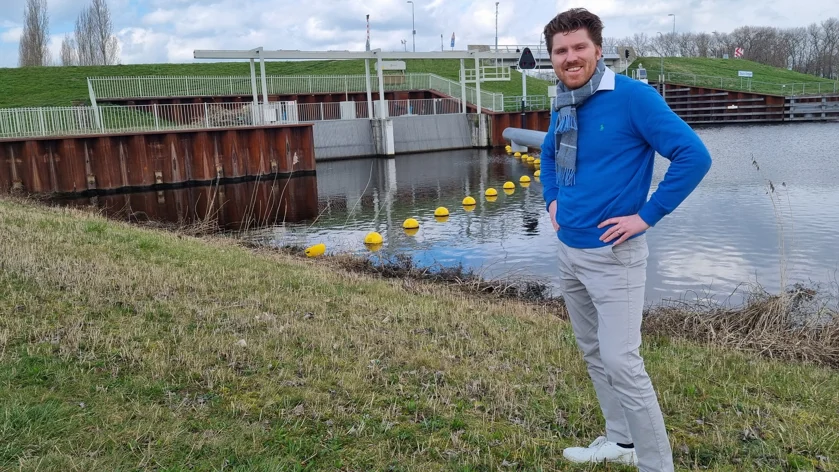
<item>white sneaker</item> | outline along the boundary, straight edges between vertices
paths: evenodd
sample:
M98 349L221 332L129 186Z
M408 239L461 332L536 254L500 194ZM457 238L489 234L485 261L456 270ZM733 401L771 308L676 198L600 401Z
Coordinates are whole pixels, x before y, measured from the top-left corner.
M586 448L580 447L571 447L564 450L563 455L567 460L577 463L596 463L611 462L630 465L637 465L637 458L634 448L623 448L619 446L615 442L607 441L606 436L600 436Z

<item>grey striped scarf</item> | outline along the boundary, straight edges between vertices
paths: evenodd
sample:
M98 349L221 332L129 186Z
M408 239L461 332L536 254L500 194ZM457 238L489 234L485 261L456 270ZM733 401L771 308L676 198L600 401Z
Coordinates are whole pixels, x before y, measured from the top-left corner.
M557 87L557 94L553 104L554 110L559 111L558 122L555 135L556 143L555 155L558 180L568 186L574 185L575 179L577 151L577 107L582 106L585 101L596 92L605 71L605 63L602 56L596 66L594 73L588 82L578 89L570 90L559 80Z

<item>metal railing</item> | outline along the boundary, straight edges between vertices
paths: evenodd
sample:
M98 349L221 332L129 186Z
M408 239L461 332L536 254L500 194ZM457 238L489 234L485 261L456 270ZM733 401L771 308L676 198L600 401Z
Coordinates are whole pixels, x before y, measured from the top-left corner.
M545 110L549 108L550 100L548 96L544 95L529 95L524 98L524 110ZM522 109L523 96L519 95L520 96L506 96L504 99L505 111L517 111Z
M297 104L299 122L308 122L353 119L365 119L369 117L368 112L367 101L351 101L347 102ZM459 99L442 98L432 99L385 100L385 111L386 117L417 116L461 113L461 103ZM374 118L380 118L380 104L377 100L372 102Z
M480 66L481 82L492 81L511 81L511 66ZM475 83L476 70L472 68L464 69L465 82L470 83Z
M123 106L111 105L95 107L56 107L0 109L0 138L79 135L84 134L222 128L245 126L280 124L293 124L298 122L297 102L270 102L266 106L249 103L212 103Z
M167 97L245 95L254 93L250 76L212 77L204 76L164 77L93 77L88 79L96 99L161 98ZM268 94L278 95L322 93L356 93L367 92L365 75L335 75L329 76L312 75L308 76L265 76ZM384 75L384 91L430 90L440 92L455 98L461 98L461 84L434 74L424 73L410 73L404 74ZM503 94L489 92L481 90L481 106L492 111L503 111ZM477 104L477 89L467 86L466 99L468 103ZM371 92L379 92L379 83L377 75L371 75ZM261 77L257 76L256 88L260 96L262 91Z
M663 71L665 82L729 90L736 90L787 96L812 95L839 93L839 81L803 82L787 83L781 84L761 81L746 77L722 77ZM661 71L653 68L646 69L648 81L659 82L662 75ZM628 74L635 77L638 69L632 69Z

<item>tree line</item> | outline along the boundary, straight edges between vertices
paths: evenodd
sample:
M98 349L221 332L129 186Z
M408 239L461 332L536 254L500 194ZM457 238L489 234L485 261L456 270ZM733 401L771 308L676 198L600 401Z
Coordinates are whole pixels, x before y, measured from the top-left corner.
M113 26L107 0L91 0L90 4L79 13L75 23L74 33L66 33L62 41L58 62L52 60L49 48L49 18L47 8L47 0L26 0L22 33L19 45L19 63L20 67L59 65L65 66L82 65L111 65L119 63L119 43L113 32Z
M627 46L633 49L638 56L675 57L711 57L722 58L725 54L734 59L735 48L743 48L743 58L771 66L786 68L800 72L833 79L839 78L839 19L831 17L819 23L813 23L806 27L785 28L758 26L742 26L729 33L715 31L711 33L659 33L654 36L649 36L644 33L637 33L631 37L619 38L603 38L603 47L620 49Z

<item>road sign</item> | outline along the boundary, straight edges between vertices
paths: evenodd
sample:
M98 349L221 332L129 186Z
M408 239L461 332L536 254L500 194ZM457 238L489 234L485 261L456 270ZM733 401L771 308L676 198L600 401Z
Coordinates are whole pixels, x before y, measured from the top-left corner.
M536 62L534 57L532 53L528 47L525 47L522 52L518 62L519 69L536 69Z
M736 48L735 49L735 57L742 57L744 53L744 51L742 48L738 47Z
M738 71L738 76L741 77L753 77L753 72L751 71Z

